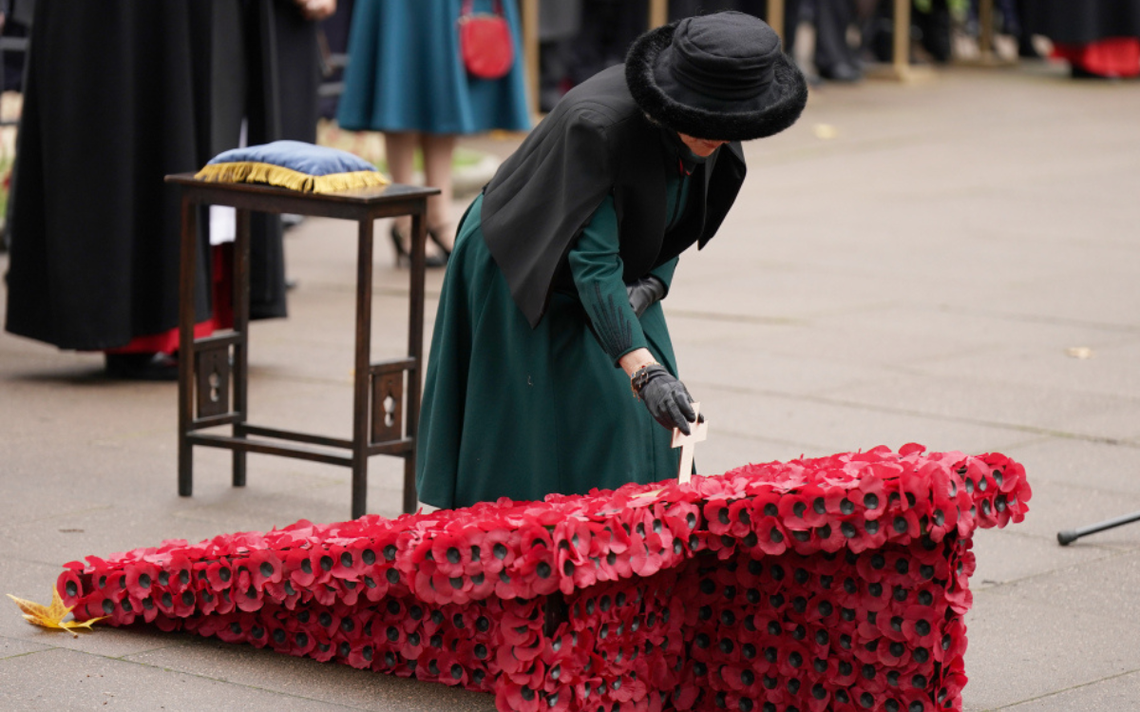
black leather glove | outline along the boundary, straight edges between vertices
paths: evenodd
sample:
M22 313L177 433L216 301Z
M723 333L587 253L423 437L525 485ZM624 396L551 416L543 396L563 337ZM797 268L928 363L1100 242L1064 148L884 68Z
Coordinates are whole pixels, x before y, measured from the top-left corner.
M631 308L639 319L652 304L664 298L666 291L664 284L657 278L651 275L626 285Z
M695 421L697 416L692 406L692 399L684 385L659 364L651 364L634 373L631 383L635 393L645 404L650 413L658 423L668 429L677 428L686 435L690 434L690 423Z

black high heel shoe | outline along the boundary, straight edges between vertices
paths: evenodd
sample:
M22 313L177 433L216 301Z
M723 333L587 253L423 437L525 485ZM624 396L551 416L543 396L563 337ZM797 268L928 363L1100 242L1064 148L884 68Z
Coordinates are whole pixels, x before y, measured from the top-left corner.
M444 245L439 235L438 228L428 228L427 232L429 238L441 251L445 262L450 258L452 249Z
M400 233L394 224L390 231L390 236L396 255L396 267L411 266L410 254L405 245L404 237ZM425 268L440 268L446 266L450 252L440 246L443 254L425 255ZM438 238L428 232L432 240L438 245Z

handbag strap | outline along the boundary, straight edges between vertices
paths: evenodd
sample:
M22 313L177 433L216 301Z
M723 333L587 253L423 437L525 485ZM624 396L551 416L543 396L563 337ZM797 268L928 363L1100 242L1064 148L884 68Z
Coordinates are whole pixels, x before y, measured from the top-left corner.
M473 11L473 0L463 0L461 11L461 17L471 15ZM503 16L501 0L494 0L493 5L493 13L497 16Z

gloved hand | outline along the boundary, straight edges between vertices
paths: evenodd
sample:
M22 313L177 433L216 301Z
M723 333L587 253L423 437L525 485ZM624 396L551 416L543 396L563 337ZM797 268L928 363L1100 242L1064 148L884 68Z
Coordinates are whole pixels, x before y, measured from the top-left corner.
M653 418L667 429L677 428L686 435L690 434L690 423L695 421L697 417L692 405L692 399L684 385L659 364L651 364L634 373L631 384L639 399L643 401Z
M626 285L631 308L639 319L652 304L663 299L666 293L664 284L657 278L651 275Z

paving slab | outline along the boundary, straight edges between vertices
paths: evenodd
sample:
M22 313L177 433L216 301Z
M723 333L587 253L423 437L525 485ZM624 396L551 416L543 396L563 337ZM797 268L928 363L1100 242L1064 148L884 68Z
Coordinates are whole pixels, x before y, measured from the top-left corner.
M1004 708L1013 712L1066 712L1112 710L1128 710L1134 708L1140 688L1140 671L1134 671L1095 681Z
M1140 623L1135 619L1095 612L1069 605L1065 600L1050 603L1006 594L998 588L975 592L973 608L966 618L968 645L965 657L966 672L970 680L964 691L964 709L968 712L1000 709L1077 687L1093 685L1138 670ZM1132 700L1140 699L1139 679L1131 678ZM1133 708L1096 707L1072 709L1125 710Z
M277 712L284 709L306 711L362 709L244 684L238 684L132 662L69 650L53 649L0 661L0 673L6 681L0 689L0 707L13 710L84 710L117 709L200 711L206 712L220 709ZM68 671L67 684L62 684L58 677L44 672L50 670Z
M1034 486L1047 482L1054 482L1082 490L1094 489L1112 493L1135 494L1140 492L1140 448L1110 443L1071 439L1045 438L1019 448L1019 459L1032 468ZM1123 515L1128 506L1120 505L1111 508ZM1103 520L1116 515L1106 512Z
M402 707L409 710L436 710L441 708L477 712L490 712L495 709L493 695L434 684L431 698L425 701L421 692L425 685L416 681L354 668L338 663L321 663L311 659L294 657L248 646L197 639L178 649L167 648L129 656L124 659L154 667L189 673L196 676L236 684L269 689L331 704L366 710L384 710Z
M4 659L24 655L31 653L49 649L51 646L39 644L31 641L11 638L0 636L0 659Z
M1008 445L1040 437L1013 427L1001 427L991 423L977 423L965 417L925 412L904 402L892 407L846 399L789 394L785 392L743 388L717 390L710 388L709 396L700 396L708 402L709 418L725 413L720 429L730 434L741 436L756 435L812 445L810 457L841 451L864 449L885 445L895 448L910 442L920 443L935 451L985 452L1006 449ZM711 450L717 447L714 440L704 447Z
M1135 170L1140 150L1140 94L1132 83L1072 82L1059 64L1035 63L1000 69L945 68L918 86L870 81L849 88L827 84L814 89L802 121L777 137L744 145L750 170L740 198L714 241L681 261L666 307L683 378L710 417L710 440L696 451L700 470L715 473L745 464L918 441L935 450L1006 453L1025 464L1035 494L1025 523L977 533L964 700L969 712L1122 712L1140 700L1140 522L1059 547L1055 532L1140 509L1140 303ZM228 452L196 449L193 498L176 495L175 384L116 382L103 377L100 354L65 352L0 332L0 563L1 592L46 602L62 563L177 538L197 541L222 533L349 517L348 469L251 454L247 487L231 487ZM0 620L0 709L490 710L490 696L141 627L72 635L36 629L11 608ZM251 415L267 424L345 438L350 428L356 226L352 222L309 218L286 235L291 317L252 325ZM380 221L374 262L373 357L401 356L406 347L408 277L383 246L388 223ZM401 503L402 461L377 456L371 462L368 511L394 517ZM521 137L465 137L463 145L503 157ZM444 272L426 275L428 340Z

